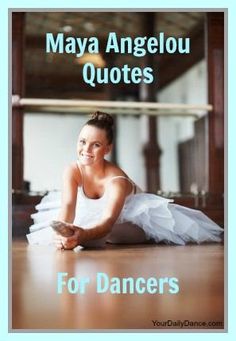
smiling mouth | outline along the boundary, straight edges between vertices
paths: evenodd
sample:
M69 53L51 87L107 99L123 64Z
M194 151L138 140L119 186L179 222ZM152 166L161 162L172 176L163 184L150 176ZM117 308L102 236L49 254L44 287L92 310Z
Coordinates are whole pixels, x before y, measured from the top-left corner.
M84 158L88 159L92 159L93 157L94 156L83 154L82 152L81 156Z

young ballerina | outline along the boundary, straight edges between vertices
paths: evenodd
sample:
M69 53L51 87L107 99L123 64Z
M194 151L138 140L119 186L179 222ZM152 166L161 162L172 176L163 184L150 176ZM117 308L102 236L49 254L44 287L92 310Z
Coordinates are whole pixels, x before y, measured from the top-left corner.
M30 227L31 233L27 235L28 241L33 244L49 244L54 243L58 249L73 249L78 246L92 247L103 246L106 242L127 244L151 242L162 242L181 245L191 242L199 243L206 242L220 242L223 229L216 224L200 211L173 204L170 200L153 194L143 193L129 177L118 167L104 158L111 151L113 136L113 119L108 113L95 112L92 117L83 127L78 137L77 150L78 160L70 165L64 173L63 181L62 202L58 197L54 198L52 193L46 196L36 208L40 211L32 216L35 224Z

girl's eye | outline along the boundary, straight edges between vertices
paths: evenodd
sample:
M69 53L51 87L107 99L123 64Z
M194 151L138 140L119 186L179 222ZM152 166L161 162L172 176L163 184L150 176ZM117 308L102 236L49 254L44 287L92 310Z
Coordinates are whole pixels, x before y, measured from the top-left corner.
M100 144L96 143L95 142L95 147L100 147Z
M79 142L82 146L83 144L84 146L85 142L84 140L80 140Z

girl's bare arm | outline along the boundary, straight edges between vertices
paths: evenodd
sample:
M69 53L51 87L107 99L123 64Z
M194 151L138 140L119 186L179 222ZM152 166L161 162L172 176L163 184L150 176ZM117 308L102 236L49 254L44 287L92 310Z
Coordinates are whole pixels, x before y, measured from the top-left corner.
M77 195L77 191L79 184L79 174L78 170L74 164L68 166L64 172L63 177L62 201L62 205L58 218L58 220L69 223L73 223L75 216L75 211Z

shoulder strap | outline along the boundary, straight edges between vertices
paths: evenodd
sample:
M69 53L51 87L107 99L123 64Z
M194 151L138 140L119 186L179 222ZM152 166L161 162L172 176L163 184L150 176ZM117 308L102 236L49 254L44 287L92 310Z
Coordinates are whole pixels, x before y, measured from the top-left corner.
M133 187L132 194L135 194L136 192L136 185L130 178L123 176L115 176L109 179L111 180L107 181L110 182L114 180L119 179L121 178L126 180L130 182L131 183Z

